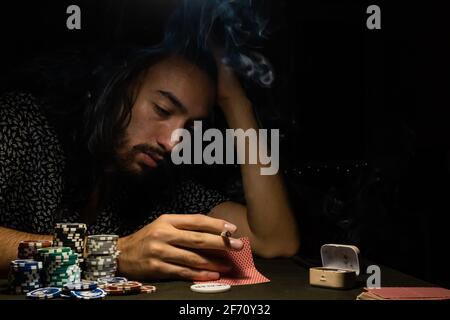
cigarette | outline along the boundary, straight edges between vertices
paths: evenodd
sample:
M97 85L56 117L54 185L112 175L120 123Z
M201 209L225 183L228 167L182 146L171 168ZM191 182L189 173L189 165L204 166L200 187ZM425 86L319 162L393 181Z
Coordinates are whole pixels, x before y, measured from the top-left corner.
M228 231L224 230L226 231L222 231L220 235L221 236L223 240L226 245L226 246L230 247L231 246L230 242L230 238L232 234L230 233L232 232Z
M229 238L230 236L231 238L231 232L226 230L227 231L222 231L220 235L223 237Z

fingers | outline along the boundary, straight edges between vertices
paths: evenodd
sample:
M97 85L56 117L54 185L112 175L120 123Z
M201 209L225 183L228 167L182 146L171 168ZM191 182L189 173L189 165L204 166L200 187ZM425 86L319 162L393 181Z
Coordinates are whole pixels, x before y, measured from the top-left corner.
M170 214L165 217L172 225L178 229L207 232L215 234L219 234L224 231L228 231L232 233L236 231L237 227L233 224L221 219L214 218L201 214L188 215Z
M231 270L232 266L225 264L227 262L225 260L217 258L204 256L199 254L198 253L168 245L164 245L162 249L163 254L161 258L163 261L170 263L183 266L202 270L213 271L221 273L225 273Z
M160 269L164 270L166 277L171 279L175 278L180 279L185 279L197 281L212 281L220 279L220 273L216 272L209 271L196 269L188 267L176 265L164 262L160 262Z
M198 249L207 249L226 250L230 249L238 250L242 249L243 245L242 241L238 239L223 237L219 235L215 235L207 233L191 231L183 230L178 230L169 244L180 246L187 248Z

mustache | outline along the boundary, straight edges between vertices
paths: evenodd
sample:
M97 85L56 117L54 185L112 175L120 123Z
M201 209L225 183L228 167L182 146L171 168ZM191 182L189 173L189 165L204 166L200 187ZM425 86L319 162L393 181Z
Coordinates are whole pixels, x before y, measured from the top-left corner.
M152 145L144 144L138 144L140 145L136 145L132 148L132 152L136 154L136 153L140 153L140 152L148 154L153 154L159 156L163 158L164 159L160 161L164 161L166 157L166 152L160 148L151 146Z

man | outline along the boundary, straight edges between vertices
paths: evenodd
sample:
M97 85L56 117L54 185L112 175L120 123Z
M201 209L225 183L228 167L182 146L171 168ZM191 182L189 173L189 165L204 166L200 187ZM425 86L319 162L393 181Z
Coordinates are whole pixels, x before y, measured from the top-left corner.
M95 105L85 110L85 141L92 156L93 167L98 169L87 197L75 211L65 208L64 192L68 189L64 180L65 163L63 154L67 147L61 145L54 130L40 110L38 103L34 98L24 94L8 95L2 99L0 110L0 264L3 276L12 260L16 258L18 242L29 239L51 239L51 229L56 222L65 221L88 222L90 233L119 233L119 272L131 278L214 280L230 268L206 254L204 249L227 250L240 250L243 244L238 237L249 237L254 254L264 257L293 256L299 248L299 236L293 212L289 205L284 185L279 175L260 175L261 164L241 164L241 170L246 200L246 206L222 199L211 191L197 188L195 192L186 187L180 187L172 196L195 196L195 204L185 211L156 210L151 214L145 211L141 214L135 211L148 199L158 202L160 194L141 193L149 183L149 190L157 190L159 184L163 184L162 176L155 175L159 165L170 160L170 153L178 142L171 139L175 130L192 126L193 121L206 118L215 102L222 110L230 128L248 129L257 127L251 104L237 78L229 68L218 62L216 72L210 72L204 61L165 51L145 56L114 77L103 91ZM122 202L109 190L122 187L129 181L137 181L130 197ZM121 204L121 214L106 215L109 199ZM229 242L224 241L220 234L223 230L233 233ZM205 196L206 207L196 208L202 203L201 196ZM121 94L132 99L114 99ZM103 137L109 135L111 139L110 146ZM192 214L192 208L199 210L202 214ZM110 124L107 120L111 114L115 117ZM128 221L139 221L126 228Z

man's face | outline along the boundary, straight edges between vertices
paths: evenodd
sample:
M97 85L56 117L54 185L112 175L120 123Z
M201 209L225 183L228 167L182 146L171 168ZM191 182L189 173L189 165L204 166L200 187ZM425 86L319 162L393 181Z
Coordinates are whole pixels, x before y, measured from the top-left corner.
M156 169L161 160L170 158L170 152L178 142L171 142L171 136L173 131L180 128L190 128L195 120L206 118L215 97L215 88L213 83L207 75L198 67L179 57L170 57L150 67L142 77L131 114L131 120L120 143L116 154L120 171L139 177L144 175L144 173Z

